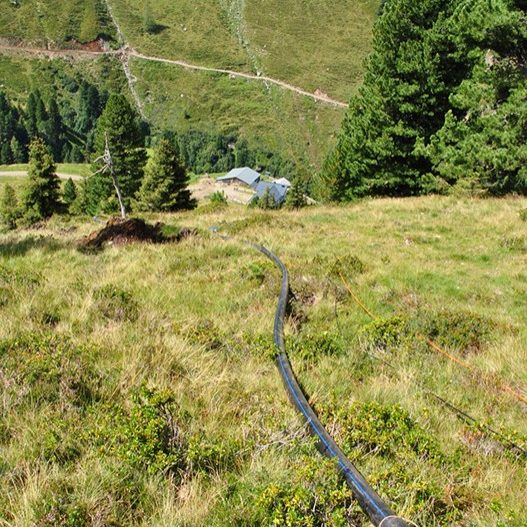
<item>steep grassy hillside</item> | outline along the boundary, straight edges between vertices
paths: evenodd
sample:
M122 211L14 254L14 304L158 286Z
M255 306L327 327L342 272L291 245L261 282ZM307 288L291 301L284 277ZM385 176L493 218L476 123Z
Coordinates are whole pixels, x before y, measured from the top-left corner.
M342 0L337 2L326 0L300 2L293 0L206 0L175 2L164 0L150 2L153 18L160 26L156 34L146 34L143 29L144 2L140 0L109 0L128 42L143 53L170 58L182 59L202 65L219 68L226 68L263 73L300 86L312 91L319 89L346 102L361 76L362 62L370 49L371 29L379 1Z
M525 464L483 427L468 425L422 389L432 390L526 448L526 406L498 389L503 382L526 388L527 322L525 304L527 293L525 224L520 217L526 200L474 201L451 198L370 201L342 208L316 208L299 212L264 213L236 207L215 209L208 206L177 216L158 217L171 225L197 227L200 234L177 245L112 247L99 254L83 254L75 249L75 240L99 225L54 221L44 230L11 233L0 240L0 449L0 522L12 526L248 526L367 525L329 464L322 461L286 397L273 361L271 333L279 280L275 267L249 247L217 238L207 229L214 225L240 239L261 240L278 253L290 269L296 300L286 342L299 378L323 420L346 451L397 511L424 527L460 525L522 527L525 522ZM454 357L467 362L474 371L469 372L412 338L416 329L435 340ZM379 319L374 323L358 306L341 281L341 274Z
M0 11L0 37L12 41L18 40L32 43L36 45L45 45L50 44L61 47L68 41L75 41L86 43L103 36L111 40L115 35L115 30L109 18L104 0L70 0L66 2L59 0L18 0L16 6L8 0L3 0Z
M156 29L150 33L145 32L145 2L137 0L110 0L109 4L128 44L143 54L181 60L198 65L266 75L295 85L310 92L320 91L345 103L360 81L363 61L370 49L371 29L378 4L377 0L362 2L354 0L306 2L274 1L207 0L175 2L164 0L148 3ZM229 133L236 129L253 144L271 149L300 163L305 171L318 168L327 150L333 143L334 134L343 116L343 110L321 103L315 103L308 98L255 81L243 81L224 75L192 73L177 66L134 60L132 66L145 105L147 116L160 128L186 129L191 127ZM36 46L65 47L71 39L86 42L101 34L116 35L103 0L77 0L60 6L55 2L39 2L35 0L21 0L18 8L6 5L0 12L0 38L14 39ZM5 72L2 81L14 93L21 88L16 76ZM23 71L31 70L34 62L28 61L21 66Z
M341 109L317 103L306 97L301 97L276 87L238 79L232 79L225 75L184 70L176 67L133 59L131 63L132 71L138 80L137 87L141 99L145 101L144 107L147 118L158 128L171 127L181 131L194 128L227 133L236 132L250 139L252 145L265 147L307 167L314 167L323 156L328 143L333 139L342 117Z
M105 56L95 59L90 57L75 61L66 59L56 60L30 58L28 55L18 53L13 55L0 52L0 87L6 92L10 99L23 105L27 100L27 96L31 90L38 88L46 101L53 96L57 96L59 101L71 99L78 89L80 84L83 79L108 91L120 91L127 93L126 79L119 63L116 59Z

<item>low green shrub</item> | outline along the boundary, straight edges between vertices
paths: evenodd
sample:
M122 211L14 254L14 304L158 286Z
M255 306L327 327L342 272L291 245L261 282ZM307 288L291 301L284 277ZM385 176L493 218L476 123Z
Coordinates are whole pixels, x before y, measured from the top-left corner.
M397 501L404 495L405 507L409 516L420 525L433 525L448 527L454 524L462 515L462 511L466 504L464 482L467 476L456 453L448 455L443 452L436 437L417 422L408 411L397 405L381 404L370 400L370 402L355 402L337 409L325 407L320 409L320 414L323 421L336 423L335 429L337 441L353 460L357 459L369 465L368 477L370 484L388 499ZM445 484L444 473L448 473L449 484Z
M366 266L360 258L352 254L346 254L329 263L328 270L328 274L333 277L340 279L341 275L345 277L354 277L366 273Z
M210 195L208 199L211 204L216 204L227 205L228 201L224 191L215 191Z
M268 272L268 266L253 262L243 267L240 272L243 278L256 282L257 285L262 285L265 279Z
M88 358L92 352L74 346L70 340L65 337L46 333L30 332L11 339L0 341L0 367L11 380L7 386L5 395L17 406L23 403L42 405L59 402L63 405L68 404L78 408L85 408L98 398L100 378Z
M464 354L479 352L484 348L496 326L492 321L477 314L469 311L441 310L439 311L420 311L410 324L410 328L420 332L440 345Z
M259 525L267 525L275 527L343 527L353 524L353 520L358 518L350 490L337 474L336 468L332 462L322 459L316 456L302 459L302 465L298 466L290 483L272 483L264 488L260 493L255 504L261 519Z
M208 350L212 351L221 349L224 345L226 337L213 321L206 319L200 319L195 325L191 327L185 336L192 344L196 344L204 347Z
M134 299L133 294L115 285L110 284L94 290L94 295L96 310L105 318L111 320L120 322L125 321L134 321L138 318L139 308L137 301Z
M391 316L393 317L379 318L374 320L363 327L360 332L359 337L361 343L369 349L385 352L394 350L405 343L409 337L408 321L405 317L399 316Z
M144 386L132 393L130 409L115 405L97 410L101 417L92 428L91 435L103 451L115 455L133 469L146 470L149 474L168 473L179 475L185 470L186 447L179 424L181 413L172 393L167 390L150 389Z
M325 421L334 421L338 423L343 447L350 452L355 452L359 450L366 454L373 453L388 458L411 454L437 464L443 462L444 458L441 453L439 445L433 436L420 427L407 411L396 405L386 405L373 402L355 402L338 410L323 409L321 413Z
M207 438L204 433L198 433L189 438L186 454L186 461L190 472L193 473L199 472L209 474L224 471L234 471L237 463L240 459L240 451L242 450L240 441L234 439L228 440L220 440Z
M309 362L313 362L325 356L340 356L343 352L343 347L339 336L335 333L327 331L319 332L307 331L294 338L288 340L288 346L290 351L293 356L297 357Z
M526 208L519 210L519 217L521 221L526 222L527 222L527 208Z

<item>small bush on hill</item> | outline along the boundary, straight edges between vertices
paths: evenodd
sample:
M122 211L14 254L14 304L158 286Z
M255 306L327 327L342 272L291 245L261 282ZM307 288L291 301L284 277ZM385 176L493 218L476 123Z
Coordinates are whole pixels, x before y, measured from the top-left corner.
M3 194L0 201L0 216L4 224L8 229L12 229L16 228L17 220L21 218L22 212L19 206L18 200L14 189L10 184L5 185Z
M475 313L464 311L441 310L439 311L420 311L415 319L410 321L409 328L420 332L435 341L440 345L464 354L481 351L489 339L495 326L491 321Z
M131 293L114 285L111 284L95 290L94 295L97 311L101 313L104 318L120 322L123 321L133 321L137 319L139 312L137 303Z
M409 336L408 331L408 322L406 318L399 316L392 316L394 317L379 318L364 326L360 331L359 338L364 345L373 350L386 352L394 350L407 341Z

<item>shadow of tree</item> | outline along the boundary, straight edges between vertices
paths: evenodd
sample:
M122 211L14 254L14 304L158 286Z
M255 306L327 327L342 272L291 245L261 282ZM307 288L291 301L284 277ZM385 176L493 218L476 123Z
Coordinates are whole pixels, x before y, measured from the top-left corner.
M71 246L51 236L41 236L30 236L20 239L12 239L0 240L0 256L9 257L23 256L28 252L35 249L43 250L46 252L54 252Z
M150 34L156 35L161 33L170 27L165 25L154 23L149 27L148 32Z

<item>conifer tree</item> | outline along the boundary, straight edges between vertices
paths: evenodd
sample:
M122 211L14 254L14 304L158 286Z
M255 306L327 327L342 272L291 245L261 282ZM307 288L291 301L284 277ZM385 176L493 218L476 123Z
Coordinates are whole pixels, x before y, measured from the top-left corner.
M75 201L77 197L77 192L76 185L70 177L66 182L64 186L63 194L63 198L64 202L70 211L72 205Z
M257 206L262 209L267 210L280 208L269 188L266 188L264 192L257 202Z
M60 198L60 184L58 176L56 174L56 166L53 160L52 154L46 144L40 139L36 139L31 142L29 150L28 182L23 198L24 214L27 221L31 223L50 217L52 214L59 211L61 207Z
M124 96L119 94L112 94L109 99L98 121L95 142L95 157L99 158L104 155L108 143L111 154L115 176L119 183L125 206L128 210L132 199L141 186L147 156L144 146L144 138L139 123L138 117ZM94 169L95 174L89 179L88 192L89 198L89 212L94 214L100 211L111 212L119 210L119 205L112 180L109 174L101 171L97 165Z
M76 198L74 202L70 205L69 212L72 214L79 215L88 213L89 205L89 193L88 180L84 178L80 183L76 189Z
M174 144L166 139L162 139L155 149L152 158L147 162L144 179L138 195L138 207L143 210L167 212L194 208L196 204L188 189L188 180L186 169L181 160L177 149Z
M18 202L14 188L10 184L5 184L3 194L0 203L0 215L3 223L10 229L15 229L17 220L20 218L20 211Z
M16 136L13 136L11 139L10 145L13 161L13 163L19 164L21 163L25 163L26 159L26 155L24 149L22 145Z
M368 62L364 85L352 100L335 149L326 159L320 185L330 199L344 200L367 195L406 195L448 190L455 183L465 178L477 181L484 190L496 194L514 191L527 193L525 132L527 111L526 77L527 65L527 26L524 0L424 0L418 3L407 0L388 0L375 26L374 51Z
M45 125L45 135L46 141L52 152L54 159L59 161L63 161L63 145L66 146L68 142L64 143L64 136L63 138L64 127L57 103L55 98L51 98L49 105L48 118Z
M476 58L475 64L451 96L452 107L446 114L444 124L423 150L430 157L434 171L443 181L452 184L469 179L481 189L493 194L503 194L509 192L527 193L527 148L525 131L527 127L527 89L525 81L525 74L527 63L527 27L524 12L511 8L509 2L501 1L490 3L483 0L465 0L449 19L453 42L460 52L469 53Z
M378 18L374 32L374 51L368 61L364 83L358 95L352 99L335 150L326 161L323 176L332 188L330 194L332 199L350 199L356 196L371 195L409 195L422 193L424 185L423 177L430 169L429 159L415 148L440 127L448 104L451 87L456 84L461 69L449 55L447 47L441 40L443 31L438 28L456 0L391 0L384 4L382 15Z
M3 142L0 148L0 164L12 164L13 162L13 157L11 149L10 142Z
M293 181L293 182L287 194L286 201L286 207L293 209L299 209L304 207L307 205L306 194L307 191L305 183L298 178Z

